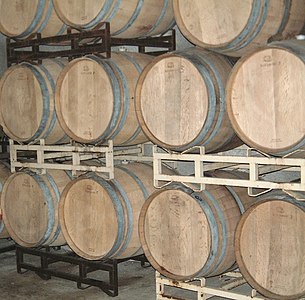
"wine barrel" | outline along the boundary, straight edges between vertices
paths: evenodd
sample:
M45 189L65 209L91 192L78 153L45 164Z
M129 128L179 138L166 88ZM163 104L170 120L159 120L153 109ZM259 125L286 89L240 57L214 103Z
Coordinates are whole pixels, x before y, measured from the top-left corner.
M41 33L42 37L45 37L59 35L64 33L66 29L66 25L59 19L54 9L52 0L0 0L0 32L9 37L17 38L19 39L26 38L35 33Z
M59 211L61 227L68 244L76 254L82 257L90 260L94 260L110 258L124 258L139 255L143 253L138 235L138 217L142 206L147 197L155 190L153 186L153 170L150 165L139 163L133 163L115 167L115 179L107 181L94 173L88 174L73 181L67 186L62 195L60 203Z
M271 37L278 35L278 38L284 38L291 37L301 32L305 22L305 0L295 0L291 1L283 0L265 0L261 1L253 0L230 0L226 1L218 0L174 0L174 12L177 24L184 36L196 45L231 56L241 56L257 48L266 44Z
M32 172L19 172L10 176L5 183L1 197L1 205L3 213L3 221L10 235L15 242L25 247L52 246L59 246L66 243L60 230L58 215L58 204L61 192L71 179L70 175L67 172L59 170L49 170L46 175L39 175Z
M131 145L146 142L147 138L142 133L136 117L134 106L134 93L137 80L144 67L151 61L151 57L147 55L136 53L120 52L122 53L112 53L112 58L107 60L92 55L74 60L67 65L62 72L57 82L56 95L56 108L57 116L61 125L64 130L73 140L84 143L102 143L110 139L114 140L114 145Z
M124 1L118 0L82 0L78 1L60 0L53 0L55 9L62 21L72 27L85 30L89 30L100 25L103 22L111 22L111 35L123 38L135 38L162 34L170 29L175 25L173 13L172 0L147 0L143 1L133 0Z
M0 198L2 192L3 186L5 182L10 175L11 174L7 164L3 162L1 162L0 165ZM9 234L4 224L3 219L1 207L1 204L0 207L0 238L8 238L9 236Z
M241 272L250 285L267 298L278 299L299 299L305 297L305 267L304 260L305 238L305 204L287 196L271 195L252 206L243 216L237 228L236 233L235 245L237 262Z
M242 144L236 136L231 126L226 112L225 97L225 85L232 67L228 60L223 56L197 48L191 48L186 50L166 54L153 60L145 69L139 78L136 90L136 110L138 119L143 131L152 142L165 148L177 151L183 151L192 147L201 145L205 146L207 152L217 152L232 149Z
M0 106L1 124L5 133L11 138L19 142L28 142L44 138L47 144L58 144L66 142L69 140L59 124L56 117L54 100L56 80L65 63L65 60L53 59L54 60L46 59L41 65L31 64L26 62L10 67L4 74L0 82Z
M186 280L201 276L209 277L218 275L235 268L234 237L235 230L243 212L253 203L253 199L249 198L245 188L227 188L223 186L207 186L206 190L198 193L180 184L173 184L152 194L144 204L139 217L139 231L141 243L146 257L155 269L163 275L176 280ZM217 173L212 176L222 175Z
M276 42L239 60L234 68L227 85L227 107L229 116L232 124L236 132L243 141L251 147L256 148L262 151L274 155L281 156L305 147L305 137L304 104L305 84L302 79L305 75L305 41L292 40L288 41Z

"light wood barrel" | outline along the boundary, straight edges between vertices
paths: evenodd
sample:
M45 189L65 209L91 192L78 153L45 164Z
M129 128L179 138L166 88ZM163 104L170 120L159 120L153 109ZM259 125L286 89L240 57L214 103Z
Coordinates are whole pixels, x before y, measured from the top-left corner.
M153 170L150 165L138 163L133 163L115 167L115 179L108 181L93 173L75 180L70 183L64 191L61 198L59 211L61 227L68 244L72 250L82 257L91 260L95 260L109 258L122 258L135 256L143 253L139 239L138 232L138 219L141 208L143 204L150 194L155 190L153 186Z
M0 162L0 198L1 196L2 190L6 180L11 175L9 167L9 165L3 162ZM8 238L9 236L9 234L4 224L3 219L1 207L1 204L0 207L0 238Z
M73 140L84 143L102 143L110 139L113 139L115 145L130 145L142 143L147 141L139 126L135 111L134 96L136 83L143 68L151 61L151 57L143 54L123 52L121 53L112 53L112 58L107 60L95 56L91 56L75 59L67 65L59 77L56 90L56 109L58 118L61 125L65 131Z
M139 78L136 90L136 113L143 131L152 142L163 147L177 151L183 151L192 147L201 145L205 146L207 152L217 152L235 148L241 144L240 140L235 135L226 112L225 95L225 86L232 67L228 60L223 56L197 48L191 48L184 51L167 54L157 58L147 66Z
M274 299L299 299L305 297L305 267L304 260L305 238L305 204L287 196L267 196L265 199L254 205L244 214L237 228L235 242L236 256L239 268L245 278L253 288L266 297Z
M61 0L54 0L54 6L57 13L64 23L76 28L88 30L98 26L102 22L110 22L111 26L111 35L123 38L135 38L148 36L152 36L164 33L170 29L175 25L173 13L172 0L147 0L143 1L133 0L124 1L118 0L81 0L77 1Z
M54 101L56 80L66 61L57 59L51 60L47 59L40 65L34 65L26 62L10 67L4 74L0 82L0 104L1 124L5 133L12 139L21 142L29 142L38 139L44 138L47 144L58 144L68 142L68 138L65 134L57 120Z
M280 38L284 38L291 37L301 32L305 22L305 0L295 0L291 1L283 0L265 0L261 1L253 0L228 0L224 1L220 0L174 0L174 12L177 24L186 38L196 45L231 56L241 56L267 43L270 38L277 35Z
M66 27L58 17L54 9L52 0L0 0L0 32L7 36L20 39L29 37L31 34L39 32L44 37L59 35L64 34Z
M236 132L243 141L250 146L270 154L282 156L304 147L305 143L304 120L305 108L303 104L305 92L305 84L303 79L305 75L305 41L290 40L290 41L276 42L239 60L234 68L227 86L227 99L228 113L232 124Z
M152 194L142 207L139 220L139 231L141 243L146 257L155 269L165 276L178 280L192 279L199 276L209 277L218 275L235 268L234 240L235 229L243 213L253 201L248 197L246 189L228 189L222 186L208 186L206 190L198 193L180 184L174 184Z
M58 215L58 203L60 199L61 192L71 179L67 172L59 170L49 170L46 175L40 175L30 172L19 172L14 174L9 177L4 186L1 198L1 205L3 213L3 217L4 223L11 237L19 244L24 247L53 246L59 246L66 243L60 230Z

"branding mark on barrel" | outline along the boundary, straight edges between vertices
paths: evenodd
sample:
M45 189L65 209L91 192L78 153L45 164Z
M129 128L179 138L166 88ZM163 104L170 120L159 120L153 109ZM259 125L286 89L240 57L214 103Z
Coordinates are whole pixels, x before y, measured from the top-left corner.
M16 12L20 12L24 11L24 2L23 0L20 0L16 1L16 3L15 8Z
M92 75L93 73L94 72L90 70L89 66L85 65L86 66L83 66L81 74L84 75Z
M86 185L86 190L85 188L86 193L89 193L94 194L98 192L92 187L94 186L91 185Z
M25 179L23 182L22 186L29 187L31 186L30 183L29 179Z

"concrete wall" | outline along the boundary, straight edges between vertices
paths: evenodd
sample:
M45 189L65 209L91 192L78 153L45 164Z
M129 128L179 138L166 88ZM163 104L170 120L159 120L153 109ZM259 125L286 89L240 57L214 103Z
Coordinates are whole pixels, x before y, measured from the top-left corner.
M1 34L0 35L0 77L6 69L6 41L5 37Z

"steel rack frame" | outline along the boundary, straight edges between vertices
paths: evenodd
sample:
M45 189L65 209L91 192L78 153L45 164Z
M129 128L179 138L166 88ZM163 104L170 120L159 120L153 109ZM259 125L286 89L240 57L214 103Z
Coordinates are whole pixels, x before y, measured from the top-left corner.
M153 150L154 178L154 184L156 188L161 188L173 182L179 182L186 185L191 184L199 184L198 191L204 190L206 184L246 187L250 196L256 196L274 189L280 189L294 197L298 200L305 200L303 195L296 192L305 192L305 159L291 157L299 153L292 153L284 157L272 157L260 151L250 148L241 150L243 153L236 155L225 155L225 153L209 154L205 154L205 147L195 147L181 153L171 152L163 149L154 145ZM194 169L194 174L190 175L167 175L162 172L162 164L170 162L178 164L182 162L186 162L192 165ZM248 179L214 178L206 176L205 172L210 171L220 169L243 169L248 171ZM263 180L261 175L281 171L292 171L297 172L300 179L296 182L278 182L270 180ZM167 183L162 185L162 181ZM258 193L256 189L260 189Z
M9 244L11 245L6 245L2 247L0 247L0 254L12 251L16 249L16 248L15 244Z
M79 289L85 289L92 286L98 287L109 296L114 297L118 296L119 291L118 276L118 264L130 260L140 261L142 267L146 266L147 261L144 255L140 255L135 257L124 259L111 259L94 261L90 261L82 258L73 253L56 253L55 249L48 247L39 249L33 248L26 248L16 245L16 255L17 271L20 275L28 271L33 271L44 280L49 280L52 276L76 282ZM59 262L61 262L78 266L78 273L77 275L62 271L50 266ZM108 273L108 281L99 280L89 274L96 271L103 271ZM26 263L25 260L25 255L28 255L40 258L40 264Z
M90 54L98 54L105 58L111 58L111 48L119 46L138 46L139 52L154 55L159 55L176 49L176 42L175 31L171 30L164 35L154 37L150 37L130 39L124 39L112 37L110 33L110 23L106 22L89 31L81 31L68 27L66 34L49 37L41 37L40 33L34 34L23 40L16 40L12 38L7 38L6 42L7 62L8 67L12 65L25 61L41 63L42 59L61 57L66 57L70 60L82 56ZM159 48L165 49L158 51L146 52L146 47ZM58 46L65 48L63 49L58 49Z

